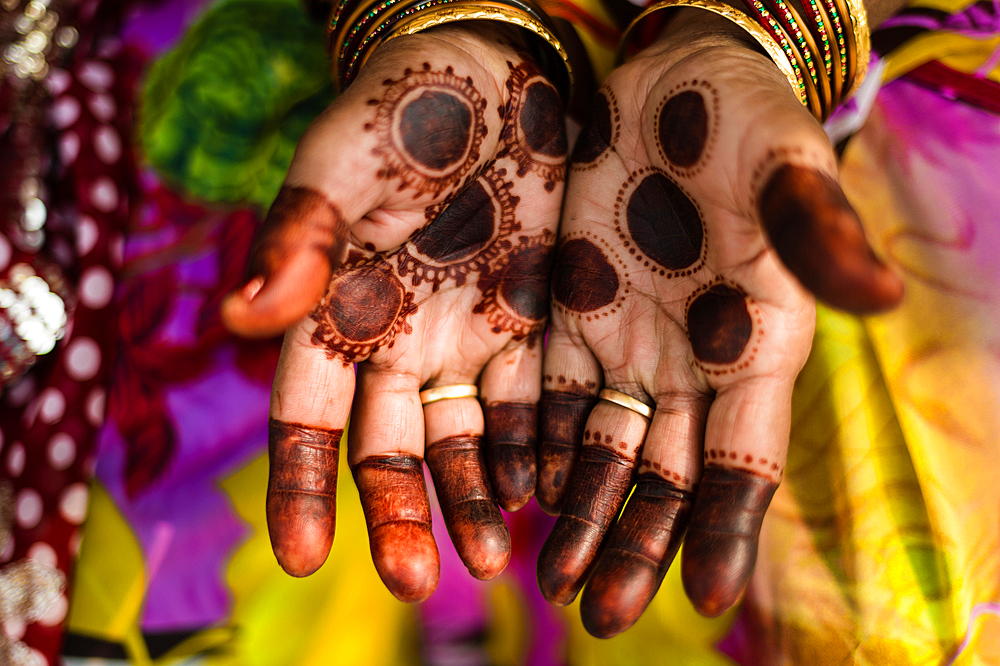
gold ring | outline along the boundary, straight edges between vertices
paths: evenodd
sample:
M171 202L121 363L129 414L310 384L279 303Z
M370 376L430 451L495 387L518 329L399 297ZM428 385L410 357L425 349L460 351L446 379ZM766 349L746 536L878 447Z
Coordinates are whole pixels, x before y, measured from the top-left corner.
M624 407L650 420L655 410L646 404L626 394L613 389L605 388L599 392L599 399Z
M440 400L457 398L474 397L478 397L479 391L478 386L471 384L458 384L438 387L423 390L418 394L422 405L426 405Z

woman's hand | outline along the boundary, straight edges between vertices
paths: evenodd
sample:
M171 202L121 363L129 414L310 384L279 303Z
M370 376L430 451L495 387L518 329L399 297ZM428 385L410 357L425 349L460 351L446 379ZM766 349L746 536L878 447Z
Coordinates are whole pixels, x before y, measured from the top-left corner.
M867 313L893 306L901 296L900 280L869 250L858 218L838 185L834 153L820 125L809 115L772 62L747 46L727 22L696 9L679 18L674 32L613 73L595 101L593 116L574 149L552 286L553 320L544 366L537 498L546 509L562 513L541 553L537 572L543 594L557 605L572 602L589 577L581 608L585 627L596 636L609 637L631 626L651 600L684 537L682 576L688 596L703 615L718 616L738 601L752 571L762 517L782 476L788 439L792 385L809 352L814 323L813 293L837 307ZM602 385L656 407L650 420L620 405L596 399Z
M422 467L426 458L452 539L473 575L485 579L498 575L509 559L509 536L497 504L513 511L529 500L535 488L535 435L541 371L542 334L548 314L548 282L565 172L566 139L559 95L519 46L518 35L499 26L465 24L393 40L382 46L351 86L307 132L252 254L249 286L227 299L223 313L232 329L248 335L270 335L289 326L272 392L270 441L271 467L267 504L269 530L277 559L290 574L307 576L323 563L333 540L338 442L351 414L349 459L365 510L375 565L390 591L406 601L422 600L435 589L439 567ZM426 387L479 383L482 405L472 397L444 400L422 407L417 393Z

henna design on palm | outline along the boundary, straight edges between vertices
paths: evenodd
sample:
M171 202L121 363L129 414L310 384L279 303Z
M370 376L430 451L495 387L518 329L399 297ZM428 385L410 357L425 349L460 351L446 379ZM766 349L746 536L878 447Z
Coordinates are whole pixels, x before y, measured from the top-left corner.
M332 280L327 295L310 316L318 324L312 335L312 343L326 349L328 357L341 359L345 366L362 357L367 357L382 347L392 348L397 334L413 332L408 319L417 309L413 292L407 291L385 260L377 257L367 263L339 272Z
M694 79L679 84L669 91L655 112L654 123L656 130L655 141L660 156L671 172L680 177L691 177L698 174L710 159L713 140L717 133L719 99L716 89L708 81Z
M474 306L473 313L486 315L494 333L511 332L513 340L523 340L543 330L548 314L548 278L550 273L554 246L554 233L544 229L542 234L531 236L521 236L518 240L518 245L505 255L496 267L487 269L479 279L478 286L483 292L483 299Z
M635 171L622 186L616 198L614 208L616 231L621 242L636 262L667 278L692 276L703 267L708 248L703 218L698 204L662 170L651 167Z
M621 308L632 287L629 274L619 252L600 236L589 231L566 233L559 247L552 279L553 304L556 309L577 319L589 321L616 314ZM618 265L617 270L612 260Z
M437 291L444 282L451 280L457 286L464 285L469 276L483 271L512 247L510 236L520 230L521 226L515 215L520 198L511 194L513 184L506 180L507 173L505 169L492 166L484 170L483 176L457 195L439 215L398 252L398 272L400 277L409 277L413 286L429 283L433 291Z
M620 136L620 116L615 95L608 89L602 89L597 95L593 103L590 120L584 127L576 142L571 158L571 170L576 171L587 171L599 167L612 152Z
M696 289L687 299L685 319L688 338L698 367L710 375L722 375L735 373L749 367L759 350L764 334L762 326L763 320L755 303L744 291L733 284L727 284L720 279Z
M382 83L388 88L381 100L370 99L368 105L376 107L375 119L365 125L365 130L376 132L382 141L374 153L384 160L385 166L379 173L380 178L400 180L399 191L410 187L416 191L415 197L428 194L435 197L459 183L474 167L480 157L480 147L488 132L484 117L487 102L474 86L471 77L462 78L449 66L443 71L433 71L428 62L419 70L406 69L399 80L387 79Z
M509 62L510 76L506 85L511 97L501 115L507 119L502 138L503 147L496 157L510 157L518 164L517 175L522 178L530 172L535 172L543 178L545 191L552 192L557 184L564 181L567 146L565 133L559 129L562 123L562 106L558 93L536 66L526 61L516 66Z

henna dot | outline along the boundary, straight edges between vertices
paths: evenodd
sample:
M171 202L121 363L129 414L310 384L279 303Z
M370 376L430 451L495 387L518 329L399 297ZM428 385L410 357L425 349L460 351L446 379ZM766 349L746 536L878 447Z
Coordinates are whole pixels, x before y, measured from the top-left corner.
M753 456L748 454L744 456L744 461L749 464L753 462Z
M708 452L713 459L716 458L716 454L717 455L715 450L709 450L709 452Z
M730 452L729 457L734 460L738 457L737 456L736 452Z
M477 181L462 191L442 213L414 239L414 244L418 251L426 256L443 263L457 260L476 252L492 240L494 234L496 207L491 197L481 183Z
M566 154L567 148L565 132L561 131L562 121L561 101L557 92L551 85L543 82L535 82L528 87L520 112L519 123L527 144L533 152L553 157L561 157Z
M686 90L672 97L664 103L658 121L658 136L661 148L665 156L670 162L679 167L688 168L697 163L703 152L707 141L709 126L708 114L704 98L697 90Z
M626 217L629 232L641 251L648 257L660 265L672 270L679 270L690 266L700 259L704 237L704 230L698 209L687 195L671 180L661 173L653 173L646 177L632 193L627 206Z
M573 239L563 244L559 251L553 276L552 291L554 298L567 309L577 312L590 312L613 303L618 290L619 282L617 273L604 254L593 242L585 239Z
M576 164L583 164L595 161L611 146L613 131L610 105L604 94L600 93L594 98L590 119L576 142L572 156L572 161Z
M605 443L607 444L611 444L613 440L612 434L611 436L610 434L605 436Z
M364 342L379 339L389 332L401 312L404 301L404 290L402 284L391 274L377 267L369 266L349 272L335 279L331 286L325 306L329 316L338 333L345 339L352 342Z
M470 143L473 115L468 105L454 95L438 91L425 91L416 99L406 104L401 113L400 133L405 150L416 160L428 168L440 170L457 163L464 157Z
M600 432L599 431L595 431L593 434L595 441L599 441L601 438Z
M623 441L619 443L619 448L622 450L626 450L627 448L627 446L626 442Z
M699 295L690 305L687 313L688 335L695 357L703 362L721 364L736 362L743 352L751 337L753 324L747 308L745 297L737 290L725 285L720 284Z

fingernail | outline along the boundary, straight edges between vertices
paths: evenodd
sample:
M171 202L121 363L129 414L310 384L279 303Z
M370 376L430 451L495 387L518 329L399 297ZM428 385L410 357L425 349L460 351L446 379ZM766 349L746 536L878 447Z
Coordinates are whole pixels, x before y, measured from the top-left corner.
M241 289L241 294L244 300L248 303L252 302L253 300L262 288L265 282L264 277L254 277Z

